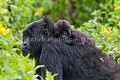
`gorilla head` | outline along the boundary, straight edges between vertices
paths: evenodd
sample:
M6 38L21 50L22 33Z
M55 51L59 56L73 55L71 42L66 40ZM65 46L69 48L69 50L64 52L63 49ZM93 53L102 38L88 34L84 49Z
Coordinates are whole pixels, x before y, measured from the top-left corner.
M45 39L52 36L51 34L53 33L53 26L52 28L53 24L53 23L48 20L48 18L44 17L44 18L38 21L36 21L32 23L29 24L23 31L23 40L22 51L24 56L28 54L29 52L31 57L37 57L41 55L39 54L37 54L39 50L39 52L40 52L44 42L44 38Z

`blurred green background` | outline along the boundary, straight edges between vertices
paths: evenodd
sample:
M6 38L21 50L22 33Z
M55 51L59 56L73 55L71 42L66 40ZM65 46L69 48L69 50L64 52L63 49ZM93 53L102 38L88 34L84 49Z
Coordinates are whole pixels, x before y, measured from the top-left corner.
M93 38L96 42L96 46L100 49L106 54L112 57L116 60L116 62L120 63L120 12L120 0L0 0L0 80L36 80L37 75L35 75L35 69L37 69L36 67L34 70L34 60L28 59L29 55L25 57L21 54L22 36L22 31L26 26L27 24L32 22L33 21L41 19L42 17L47 15L53 22L56 22L57 20L64 19L68 20L71 24L75 28L85 33ZM55 75L51 75L51 73L47 71L47 80L52 80Z

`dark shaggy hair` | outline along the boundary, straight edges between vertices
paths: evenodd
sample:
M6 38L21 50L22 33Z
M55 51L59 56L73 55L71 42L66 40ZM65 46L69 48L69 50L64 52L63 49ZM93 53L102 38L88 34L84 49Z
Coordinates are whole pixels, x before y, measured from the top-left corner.
M71 43L74 44L83 44L83 45L87 44L91 45L95 45L95 41L88 36L81 32L77 30L73 29L72 28L69 22L65 20L61 20L57 21L54 25L54 28L55 34L61 37L62 38L67 38L72 40Z

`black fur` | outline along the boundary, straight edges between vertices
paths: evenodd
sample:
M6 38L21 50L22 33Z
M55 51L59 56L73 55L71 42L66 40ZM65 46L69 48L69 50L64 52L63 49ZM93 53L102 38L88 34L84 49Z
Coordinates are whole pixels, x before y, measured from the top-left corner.
M110 58L104 54L98 49L95 46L94 42L89 37L82 33L78 31L72 29L70 25L69 26L67 25L67 27L62 24L59 26L58 27L59 22L58 22L54 24L46 18L44 18L40 20L32 23L27 26L23 31L24 45L23 46L23 54L26 55L27 55L28 52L30 52L30 57L34 57L36 60L36 66L39 65L46 65L42 68L37 70L37 73L45 79L46 69L51 72L52 72L52 74L58 73L58 74L55 78L55 80L120 80L120 68L118 64L111 58ZM26 39L29 39L30 44L25 44ZM77 38L81 40L77 42L73 41L73 39L77 39ZM30 51L27 50L31 47ZM69 24L65 22L64 24L65 24ZM61 39L62 40L57 40L57 39ZM85 38L82 40L80 39ZM56 31L57 28L57 33ZM68 40L71 39L70 41ZM65 41L64 39L65 37Z
M68 21L64 20L61 20L57 21L54 25L54 31L56 35L60 37L65 39L66 38L73 40L71 41L73 45L74 44L81 44L85 45L86 44L95 45L95 41L88 36L81 32L80 32L77 30L72 29L71 26Z

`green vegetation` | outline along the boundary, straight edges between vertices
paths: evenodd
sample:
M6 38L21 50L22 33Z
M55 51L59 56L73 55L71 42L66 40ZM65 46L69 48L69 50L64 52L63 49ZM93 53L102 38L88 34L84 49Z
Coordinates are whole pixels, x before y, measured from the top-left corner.
M113 57L119 64L120 62L120 0L69 0L0 0L0 80L36 80L37 75L35 75L35 70L39 67L34 68L34 64L35 64L34 60L28 59L29 55L25 57L24 58L21 51L22 37L22 31L26 26L29 23L33 21L38 20L44 16L45 15L46 15L54 22L60 19L65 19L69 21L74 27L83 32L87 34L96 40L96 44L98 48L99 48L106 54ZM57 75L58 74L51 75L51 73L47 71L46 77L47 76L46 80L53 80L53 77Z

